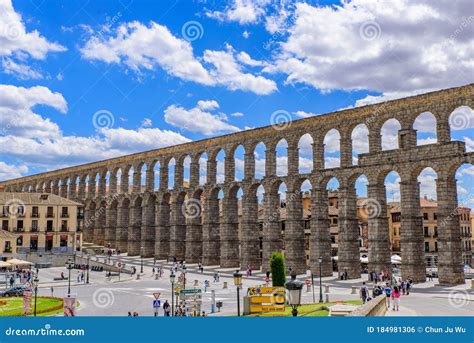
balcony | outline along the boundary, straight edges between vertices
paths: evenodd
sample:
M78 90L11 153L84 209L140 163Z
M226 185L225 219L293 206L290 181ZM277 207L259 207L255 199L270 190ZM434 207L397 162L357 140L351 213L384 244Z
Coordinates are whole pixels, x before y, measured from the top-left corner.
M47 213L46 216L46 218L54 218L54 213Z
M67 227L61 227L60 232L69 232L69 228Z
M61 218L69 218L69 214L67 213L61 213Z
M32 228L31 227L30 232L38 232L39 231L38 228Z
M13 231L16 232L25 232L25 229L23 228L13 228Z
M39 213L31 213L31 217L34 218L39 218L40 217Z
M9 216L8 212L2 212L1 214L0 212L0 217L4 217L5 218Z
M4 253L12 253L12 249L10 246L9 248L5 248L3 252Z
M44 231L47 232L54 232L53 228L48 228Z

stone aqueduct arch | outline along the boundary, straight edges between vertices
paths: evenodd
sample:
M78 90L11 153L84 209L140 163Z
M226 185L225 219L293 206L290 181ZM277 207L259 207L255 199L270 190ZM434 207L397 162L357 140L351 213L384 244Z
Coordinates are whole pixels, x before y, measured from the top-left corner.
M464 282L459 225L459 219L456 214L457 202L455 171L462 163L473 163L474 153L467 153L463 142L451 141L449 115L460 106L472 107L474 99L474 84L465 86L299 120L283 127L265 127L160 149L148 151L2 182L0 186L4 191L49 192L83 202L85 206L84 240L102 243L110 241L113 246L130 253L161 259L174 256L192 262L229 267L266 265L271 252L282 248L278 209L279 205L278 187L283 181L287 187L287 224L285 230L285 251L288 266L300 273L306 270L300 188L303 181L309 180L312 186L311 199L312 205L310 255L310 269L319 276L318 258L322 256L322 275L331 275L331 245L328 217L326 183L334 176L340 181L339 228L339 268L346 270L351 278L359 277L359 254L357 237L356 198L354 183L358 176L365 175L368 180L368 198L380 206L369 220L369 270L389 270L390 254L384 178L391 171L397 171L401 178L401 224L402 276L412 276L416 282L425 280L422 222L419 209L419 191L417 176L422 169L429 166L437 172L439 247L439 282L455 284ZM427 110L436 117L437 144L417 146L413 123L417 116ZM333 127L340 132L340 168L324 169L324 136ZM298 174L298 141L304 134L310 134L313 140L313 171L306 174ZM351 133L358 124L365 124L369 131L369 152L359 156L357 165L353 165ZM398 134L399 149L382 151L380 131L384 121L396 118L402 126ZM283 138L288 144L288 176L276 177L276 145ZM264 189L263 263L259 254L257 188L261 185ZM265 176L261 179L255 179L255 148L260 142L265 145ZM236 183L234 151L240 145L244 147L244 179ZM222 149L225 153L225 180L221 184L216 181L217 155ZM208 155L206 184L199 185L199 158L204 153ZM197 214L187 216L185 199L193 199L200 207ZM183 162L186 156L191 156L189 185L183 179ZM175 160L173 189L168 189L169 171L167 167L171 159ZM236 196L237 189L242 189L242 212L239 229ZM155 164L159 164L159 188L155 191ZM220 210L218 194L221 189L224 194ZM146 169L143 186L141 171L144 165ZM132 185L129 185L129 172L133 168ZM117 176L120 170L121 177L119 190Z

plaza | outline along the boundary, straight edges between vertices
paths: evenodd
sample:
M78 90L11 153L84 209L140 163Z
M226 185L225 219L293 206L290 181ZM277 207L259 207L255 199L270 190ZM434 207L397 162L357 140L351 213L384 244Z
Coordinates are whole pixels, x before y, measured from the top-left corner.
M140 273L142 259L138 257L111 256L111 264L120 261L129 267L134 266L140 276L122 273L119 281L116 273L110 278L106 276L106 272L89 271L89 283L76 281L78 270L71 270L71 294L76 297L79 305L76 316L127 316L128 312L137 312L139 316L154 316L156 311L153 307L154 293L160 292L161 305L166 299L171 305L171 296L170 269L173 264L158 260L154 266L163 266L164 276L157 280L152 271L154 260L150 258L143 259L144 273ZM438 285L438 280L415 284L409 296L402 296L400 311L387 310L385 316L470 316L474 297L474 291L471 287L471 280L467 280L465 284L447 287ZM203 274L198 269L198 265L187 265L186 282L187 288L201 288L203 292L201 310L209 316L237 316L237 300L233 277L235 270L216 267L206 267ZM341 280L335 275L328 277L322 277L322 288L324 301L334 302L352 300L360 300L359 289L367 277L353 280ZM66 297L68 280L53 281L62 273L68 276L66 267L54 267L39 270L38 296L51 296L51 287L53 287L53 295L57 297ZM241 309L243 306L243 298L248 288L265 284L265 273L256 271L251 277L243 276L243 285L240 293ZM302 304L313 304L313 291L305 286L302 293ZM220 311L214 306L214 313L212 313L212 291L215 292L215 302L222 301L223 305ZM319 279L315 278L314 298L316 304L319 299ZM220 282L213 282L214 272L219 272ZM204 280L209 280L210 286L204 291ZM309 277L299 274L298 279L304 281ZM158 311L158 316L164 316L162 306ZM99 256L99 260L109 259L105 256ZM226 281L228 288L223 288ZM194 286L196 279L198 286ZM369 289L373 286L368 283Z

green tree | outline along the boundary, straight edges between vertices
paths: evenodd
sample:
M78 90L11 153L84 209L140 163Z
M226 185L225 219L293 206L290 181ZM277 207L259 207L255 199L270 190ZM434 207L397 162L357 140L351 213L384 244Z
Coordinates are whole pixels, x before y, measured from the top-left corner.
M285 259L282 253L280 252L273 252L271 256L270 262L270 266L272 277L272 283L273 287L275 287L284 286L286 281L286 274Z

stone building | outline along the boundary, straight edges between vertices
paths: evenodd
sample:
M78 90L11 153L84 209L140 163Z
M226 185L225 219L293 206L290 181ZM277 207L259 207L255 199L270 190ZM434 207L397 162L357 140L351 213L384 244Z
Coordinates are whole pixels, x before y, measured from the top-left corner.
M14 234L8 231L2 230L0 230L0 261L2 260L6 260L7 258L11 258L15 254L16 248L17 236Z
M3 232L9 232L16 235L15 248L11 253L26 254L71 254L76 250L80 250L82 242L81 223L83 213L82 204L53 194L37 193L20 193L0 192L0 216L1 228Z
M437 201L425 197L420 199L420 207L421 211L419 216L421 217L423 225L424 246L426 265L431 266L437 266L438 262L438 239L439 235L438 230L438 205ZM470 219L471 209L466 207L458 206L460 238L462 242L461 247L463 264L468 265L472 265L472 228ZM400 203L390 203L390 212L391 218L390 223L392 227L390 231L392 232L391 239L392 253L400 253L400 240L401 212Z
M326 188L329 181L335 177L339 182L338 249L338 267L348 271L348 278L360 278L359 257L359 231L355 182L363 174L368 180L368 202L370 206L368 225L368 269L378 271L391 270L391 257L386 200L385 176L395 170L401 178L401 222L400 249L404 259L401 269L402 277L411 276L416 282L425 280L423 224L419 218L420 209L418 175L428 166L437 173L438 224L438 268L440 284L464 284L464 275L459 220L455 172L462 164L474 162L474 152L467 152L465 142L451 140L450 118L462 106L474 107L474 84L336 112L159 149L119 157L0 182L0 190L15 192L50 193L82 203L85 207L84 241L102 244L110 241L113 246L132 255L154 256L158 259L174 257L193 263L201 262L205 265L219 265L226 268L244 268L249 263L266 269L272 252L286 248L287 265L300 274L306 272L305 236L301 190L302 182L309 181L311 185L310 254L310 269L319 276L319 258L322 258L322 275L332 275L331 238ZM429 111L436 120L436 143L418 146L414 122L421 114ZM325 163L325 137L332 129L339 132L340 166L329 168ZM303 174L299 169L299 142L305 134L311 137L312 170ZM394 119L400 124L396 148L388 150L382 146L384 122ZM352 134L360 124L367 129L368 152L353 157ZM280 225L278 188L283 184L287 187L285 233L283 241ZM277 175L277 146L282 140L287 143L287 175ZM260 249L257 191L261 186L264 190L263 254ZM244 177L236 181L235 150L244 149ZM265 150L263 176L257 176L255 149L261 145ZM224 180L217 179L217 157L224 153ZM184 161L191 158L188 185L184 184ZM242 214L239 222L237 194L242 193ZM201 176L200 160L205 155L206 174ZM219 196L222 192L222 221L219 215ZM173 184L171 188L169 171L173 171ZM132 192L128 191L131 176ZM199 182L205 176L206 183Z

